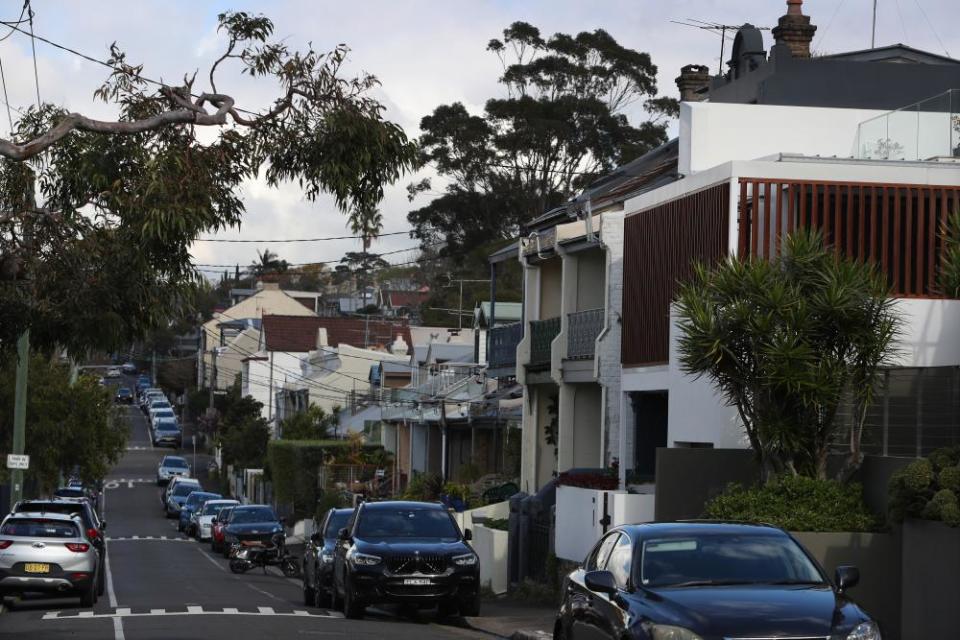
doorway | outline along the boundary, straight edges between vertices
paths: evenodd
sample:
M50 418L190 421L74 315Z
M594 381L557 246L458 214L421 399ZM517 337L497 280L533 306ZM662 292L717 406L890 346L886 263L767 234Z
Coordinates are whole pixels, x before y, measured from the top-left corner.
M634 414L634 474L638 482L653 482L655 478L657 448L667 447L668 425L668 391L654 391L652 392L634 392L630 393Z

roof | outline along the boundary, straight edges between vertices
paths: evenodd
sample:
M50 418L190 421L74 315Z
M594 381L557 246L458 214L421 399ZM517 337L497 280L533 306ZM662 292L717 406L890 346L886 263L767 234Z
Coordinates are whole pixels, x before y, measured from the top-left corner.
M821 59L839 59L874 62L934 64L960 65L960 60L907 46L901 43L893 44L893 45L820 56Z
M388 306L392 308L409 307L416 307L425 302L429 297L429 291L420 291L402 290L400 291L384 291L383 294Z
M304 353L316 349L318 342L318 332L324 321L329 319L310 316L263 315L262 328L263 342L266 351Z
M413 343L408 324L404 319L380 319L357 317L321 317L318 326L327 329L328 346L335 347L344 344L356 347L367 347L375 345L390 346L399 334L409 346ZM314 332L314 343L316 343L316 332Z
M474 345L455 343L431 343L428 348L426 359L427 363L433 363L438 361L449 362L472 363L474 359Z
M488 262L493 263L498 263L517 258L519 254L519 238L511 240L508 244L488 255Z
M400 510L414 509L445 510L445 506L441 503L437 502L428 502L406 501L396 500L398 501L362 502L364 510L391 510L402 509Z
M409 363L405 361L399 361L395 362L391 361L382 361L379 366L385 374L411 374L412 369Z
M495 307L495 321L499 322L516 322L521 320L522 316L522 303L518 302L505 302L497 301ZM481 301L475 311L486 323L490 317L491 305L490 301Z

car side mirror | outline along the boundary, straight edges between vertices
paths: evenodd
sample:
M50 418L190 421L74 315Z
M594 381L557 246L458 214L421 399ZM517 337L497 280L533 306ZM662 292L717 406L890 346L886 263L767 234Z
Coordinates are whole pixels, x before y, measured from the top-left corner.
M463 540L466 541L471 541L473 538L471 529L468 528L464 530L463 535Z
M338 532L337 537L339 541L345 541L345 542L350 540L350 534L348 528L341 528Z
M596 570L585 573L584 577L584 583L587 589L594 592L612 595L617 593L617 588L613 574L605 570Z
M860 579L860 573L857 567L850 565L839 565L835 571L835 583L838 591L842 593L858 584Z
M105 530L107 527L107 522L104 520L100 522L100 526L101 530Z

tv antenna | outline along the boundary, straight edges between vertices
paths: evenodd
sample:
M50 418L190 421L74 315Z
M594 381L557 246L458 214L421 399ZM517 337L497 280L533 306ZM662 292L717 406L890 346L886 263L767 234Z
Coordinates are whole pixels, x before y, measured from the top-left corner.
M681 25L708 31L721 36L721 45L719 62L718 67L718 75L723 75L723 68L725 48L725 43L727 39L734 39L732 35L728 35L728 31L734 32L740 29L742 25L729 25L695 19L686 18L685 21L677 20L670 20L670 22ZM771 27L754 27L762 31L769 31Z

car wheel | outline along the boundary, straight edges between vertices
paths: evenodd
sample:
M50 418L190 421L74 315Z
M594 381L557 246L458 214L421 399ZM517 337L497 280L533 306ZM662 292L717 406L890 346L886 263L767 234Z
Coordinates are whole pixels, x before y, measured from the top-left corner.
M304 572L303 583L303 600L305 606L317 606L318 594L317 590L310 584L306 572Z
M97 600L96 586L93 581L89 586L80 593L80 606L83 608L92 608Z
M476 617L480 616L481 600L479 590L474 596L461 601L459 607L461 615L465 617Z
M365 611L365 607L363 603L356 598L349 580L345 584L342 609L346 618L351 619L362 619Z

